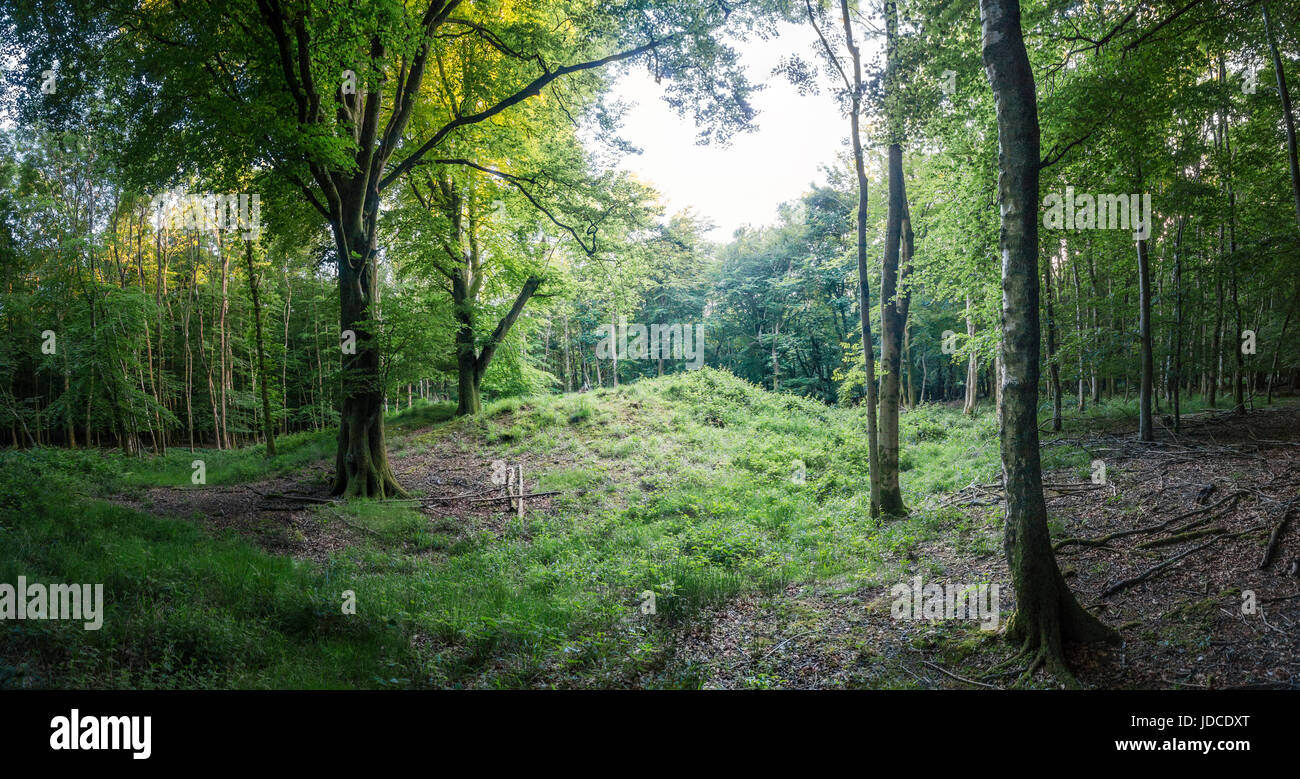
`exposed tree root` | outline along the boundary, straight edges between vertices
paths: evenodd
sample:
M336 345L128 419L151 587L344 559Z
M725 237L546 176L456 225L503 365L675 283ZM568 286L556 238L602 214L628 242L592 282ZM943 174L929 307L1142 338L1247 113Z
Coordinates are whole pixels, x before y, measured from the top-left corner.
M1056 542L1053 547L1053 551L1060 551L1064 546L1075 545L1096 547L1103 546L1112 540L1128 536L1160 532L1168 528L1176 522L1199 514L1213 511L1231 501L1235 504L1245 492L1239 490L1230 494L1214 504L1183 513L1161 523L1144 527L1118 531L1097 538L1077 537L1069 537ZM1211 519L1207 517L1177 528L1175 532L1184 531Z

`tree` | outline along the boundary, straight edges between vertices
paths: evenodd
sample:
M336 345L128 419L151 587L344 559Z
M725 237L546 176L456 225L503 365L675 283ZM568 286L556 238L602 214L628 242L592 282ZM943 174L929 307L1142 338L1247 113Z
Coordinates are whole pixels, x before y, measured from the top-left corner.
M245 240L245 258L249 290L253 311L252 316L254 321L257 371L260 378L259 386L263 411L263 423L267 457L276 456L274 419L272 415L269 397L269 379L265 364L265 347L262 329L262 309L259 298L258 289L259 283L253 260L253 241Z
M879 510L887 516L903 516L908 512L903 502L899 480L899 427L902 342L911 293L905 287L913 249L913 239L902 163L903 111L898 72L900 65L897 1L887 0L884 5L886 28L886 121L888 128L888 205L882 268L881 293L881 352L882 372L879 423ZM847 36L851 38L846 5L844 15Z
M323 0L241 0L216 6L165 4L140 7L135 2L110 0L91 9L73 8L51 19L25 12L15 16L19 35L30 43L29 68L53 60L79 62L103 58L100 72L115 78L123 115L132 119L123 149L142 180L172 179L179 164L246 170L258 166L284 188L293 187L329 226L333 240L343 338L354 337L355 349L345 352L334 494L372 498L404 493L388 464L382 415L384 393L375 306L378 287L380 201L391 185L453 141L466 128L488 122L567 79L652 53L655 72L672 78L671 98L701 116L704 136L723 135L748 118L747 85L729 49L713 38L732 12L726 3L558 1L536 6L435 0L416 8L394 0L379 0L345 15ZM493 97L455 112L427 135L410 136L412 117L428 109L423 85L444 47L462 35L480 38L503 53ZM76 31L69 35L49 35L51 26Z
M1019 0L981 0L982 56L996 105L999 145L998 203L1001 216L1000 248L1003 268L1002 355L1003 405L1000 438L1007 511L1004 544L1016 595L1017 608L1005 631L1031 657L1030 672L1042 665L1069 685L1075 681L1063 654L1063 643L1118 639L1118 635L1081 607L1063 579L1055 559L1048 528L1042 486L1037 417L1039 374L1039 330L1038 247L1040 141L1034 80L1022 37Z
M867 261L867 245L869 182L866 171L861 125L866 95L861 53L855 39L852 17L848 0L839 0L839 17L840 36L835 34L829 12L821 0L814 6L812 0L804 0L805 19L816 32L821 45L821 53L830 72L838 77L837 95L850 120L850 137L857 192L857 254L861 340L863 352L864 382L870 477L870 512L873 517L880 515L882 504L882 468L878 411L879 405L875 363L875 350L870 317L871 301ZM811 77L799 63L788 69L797 82L807 83ZM838 51L833 39L844 46L844 55Z

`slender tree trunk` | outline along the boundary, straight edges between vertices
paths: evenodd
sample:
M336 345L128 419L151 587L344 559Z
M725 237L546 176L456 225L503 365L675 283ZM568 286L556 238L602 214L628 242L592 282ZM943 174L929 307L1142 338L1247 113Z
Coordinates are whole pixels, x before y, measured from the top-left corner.
M1221 352L1221 342L1223 326L1224 290L1222 277L1216 271L1217 302L1215 306L1216 315L1214 328L1211 340L1211 376L1206 403L1208 407L1212 409L1216 407L1216 402L1221 376L1222 357Z
M864 89L862 80L860 51L855 44L848 0L840 0L841 15L847 46L853 62L852 92L850 114L851 138L858 193L858 203L856 229L860 319L864 357L864 384L867 424L871 517L879 516L881 509L881 468L879 446L878 403L875 370L874 342L870 321L870 292L867 262L868 181L860 131L861 102Z
M999 421L999 425L1003 415L1004 383L1004 376L1002 354L1002 344L1000 338L996 348L993 369L994 376L993 379L994 386L995 416Z
M778 343L780 328L780 321L775 322L775 328L772 335L771 348L771 357L773 369L773 392L780 392L780 364L778 356L777 341Z
M907 509L903 502L899 480L900 443L899 430L902 339L910 297L903 287L910 265L913 241L902 160L903 121L898 104L898 14L896 0L886 0L884 5L886 29L886 88L893 99L887 109L887 122L889 126L887 219L881 283L881 359L882 368L879 421L880 487L880 509L885 516L906 516Z
M1244 393L1244 386L1245 372L1242 333L1243 329L1241 311L1238 293L1238 276L1236 266L1231 269L1230 284L1230 290L1235 322L1234 344L1233 400L1233 414L1242 414L1246 412ZM1236 242L1230 240L1230 247Z
M1030 671L1043 664L1064 683L1076 684L1064 658L1063 643L1075 641L1117 640L1119 636L1082 608L1076 601L1059 571L1052 547L1042 489L1037 420L1039 372L1038 273L1038 230L1040 145L1034 81L1021 33L1019 0L981 0L982 57L995 100L999 139L999 202L1001 218L1000 249L1002 254L1004 395L1000 437L1007 510L1004 544L1016 595L1017 609L1006 629L1007 638L1020 643L1023 652L1033 654Z
M285 287L285 299L283 309L283 348L281 360L281 405L283 413L281 432L285 434L289 433L289 417L288 410L290 402L289 389L289 384L287 380L288 366L290 354L290 323L292 308L292 285L288 270L288 264L287 259L283 269L283 276Z
M1046 299L1047 327L1046 339L1050 389L1053 403L1052 430L1059 433L1062 429L1062 395L1058 357L1056 353L1056 331L1055 308L1052 280L1053 272L1052 255L1046 257L1044 276Z
M1084 351L1082 347L1084 329L1080 277L1077 256L1071 263L1074 286L1076 331L1079 336L1080 345L1077 363L1077 412L1083 412L1086 406L1085 395L1085 383L1086 375L1085 368Z
M219 376L221 425L219 433L222 448L229 449L234 447L228 433L229 401L229 394L234 388L230 377L233 370L228 324L229 304L229 259L223 243L218 235L217 251L221 269L220 278L221 293L218 323L219 341Z
M1293 109L1282 61L1278 49L1267 2L1262 5L1266 33L1272 59L1275 69L1287 140L1289 170L1298 228L1300 226L1300 158L1298 158L1296 132ZM1277 372L1281 346L1285 341L1285 336L1295 305L1294 300L1289 308L1277 343L1274 348L1274 353L1268 381L1266 402L1271 404L1273 393L1273 376ZM1300 300L1300 286L1297 286L1296 298Z
M1174 286L1176 313L1173 339L1172 360L1173 368L1171 386L1172 397L1171 401L1173 417L1173 430L1175 434L1181 433L1181 418L1180 397L1182 377L1183 319L1182 268L1183 238L1187 218L1181 217L1178 222L1174 253L1175 257L1174 278Z
M572 382L571 365L569 323L569 317L567 313L564 318L564 361L565 391L570 393L573 389Z
M246 267L254 320L256 357L256 367L260 382L260 391L263 413L263 426L266 443L266 457L275 457L275 428L270 406L268 382L264 356L265 351L262 328L261 308L257 278L253 263L253 244L251 240L246 240L245 253Z
M1093 245L1090 239L1088 245L1088 267L1090 283L1093 293L1093 303L1091 307L1091 327L1094 338L1100 338L1100 326L1101 318L1100 303L1102 297L1095 269L1095 263L1092 255ZM1090 362L1091 367L1092 401L1094 406L1100 403L1103 380L1099 377L1098 352L1094 345L1092 358Z
M978 359L973 348L967 360L965 401L963 407L963 414L971 415L975 411L977 399ZM965 301L966 305L966 323L968 337L973 340L976 330L970 295L967 293Z
M618 348L619 340L617 330L617 315L614 309L611 307L611 365L612 387L618 388Z
M1141 355L1140 367L1139 426L1140 440L1149 442L1154 440L1152 405L1154 371L1152 345L1150 264L1147 241L1139 239L1137 245L1139 284L1139 322Z
M903 337L902 364L903 368L903 383L904 403L909 410L915 407L915 395L913 386L914 372L911 359L910 338L910 322L904 324ZM818 365L822 362L818 358Z

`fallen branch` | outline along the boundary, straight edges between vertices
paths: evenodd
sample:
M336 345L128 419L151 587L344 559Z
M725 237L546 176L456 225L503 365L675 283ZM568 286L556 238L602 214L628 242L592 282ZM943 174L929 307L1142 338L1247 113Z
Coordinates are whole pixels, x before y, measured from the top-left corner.
M1284 507L1281 518L1272 530L1258 568L1262 570L1270 565L1275 554L1279 543L1289 524L1292 512L1299 498L1294 498Z
M291 495L279 493L257 493L265 498L296 502L331 505L339 503L337 499L327 499L319 498L303 495Z
M554 490L556 491L549 491L532 493L521 496L513 495L489 497L472 500L468 502L475 503L489 502L512 501L518 497L528 498L545 496L561 494L562 491Z
M482 495L481 491L470 491L458 495L446 497L428 497L424 498L424 502L451 502L475 496Z

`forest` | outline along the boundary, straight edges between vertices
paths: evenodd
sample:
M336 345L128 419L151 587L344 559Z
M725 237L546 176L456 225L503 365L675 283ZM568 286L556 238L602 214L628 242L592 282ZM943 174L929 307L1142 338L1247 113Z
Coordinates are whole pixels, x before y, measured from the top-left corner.
M0 689L1296 689L1300 669L1300 173L1292 92L1300 75L1300 3L1273 0L0 0L0 622ZM759 186L726 180L699 160L742 163ZM637 126L643 111L690 137L685 146Z

